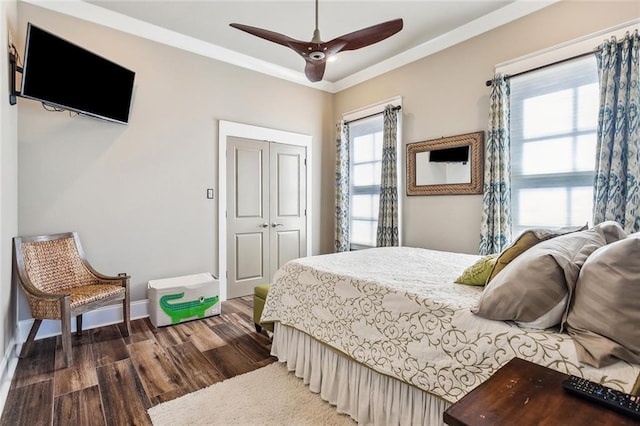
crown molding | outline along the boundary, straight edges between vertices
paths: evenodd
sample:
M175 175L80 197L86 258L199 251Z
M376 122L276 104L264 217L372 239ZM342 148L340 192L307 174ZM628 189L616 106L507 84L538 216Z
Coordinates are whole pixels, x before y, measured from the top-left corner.
M441 51L520 18L556 3L561 0L532 1L528 0L517 0L495 11L415 47L334 83L332 89L332 93L336 93L388 72Z
M336 82L323 81L315 83L309 82L303 73L299 72L210 43L121 14L81 0L18 0L20 1L140 37L190 52L308 87L332 93L336 93L467 40L488 31L556 3L561 0L517 0L497 10L438 37Z

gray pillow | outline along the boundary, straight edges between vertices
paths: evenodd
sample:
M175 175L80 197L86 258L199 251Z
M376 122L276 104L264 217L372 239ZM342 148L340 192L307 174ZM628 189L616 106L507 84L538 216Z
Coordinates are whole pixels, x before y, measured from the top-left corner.
M496 320L516 320L523 326L542 329L551 327L560 323L566 313L569 285L573 286L578 277L580 268L590 254L605 243L604 234L598 228L563 235L538 243L520 255L510 263L491 281L487 284L480 299L472 312L484 318Z
M598 228L602 230L607 244L626 238L627 235L622 226L618 222L614 221L604 221L593 227Z
M543 241L573 232L583 231L588 229L586 224L583 226L572 226L550 229L552 228L536 228L528 229L523 232L505 249L500 253L491 270L487 279L487 283L494 279L497 274L504 269L507 265L524 252L535 245Z
M575 288L575 295L570 305L566 323L567 331L574 341L579 361L597 367L602 367L615 363L621 359L633 363L640 364L640 233L636 233L598 249L587 259L579 275Z
M628 237L622 226L617 221L604 221L590 229L601 229L607 245ZM568 283L568 300L572 301L577 279ZM568 306L564 313L561 324L561 331L565 331L565 326L568 314Z

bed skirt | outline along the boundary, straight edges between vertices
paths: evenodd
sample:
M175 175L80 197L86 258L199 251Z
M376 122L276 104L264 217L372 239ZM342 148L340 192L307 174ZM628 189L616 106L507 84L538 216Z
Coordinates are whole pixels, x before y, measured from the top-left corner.
M369 425L443 425L443 413L452 404L396 379L376 372L353 361L334 350L320 343L306 334L290 327L275 323L271 354L277 357L279 361L287 364L287 368L308 385L311 392L318 393L322 399L335 406L338 412L348 415L360 424Z

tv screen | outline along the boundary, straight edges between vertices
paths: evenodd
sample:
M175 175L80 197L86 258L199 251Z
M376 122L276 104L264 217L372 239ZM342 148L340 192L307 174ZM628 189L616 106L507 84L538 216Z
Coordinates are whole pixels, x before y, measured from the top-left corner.
M429 162L467 162L469 153L469 146L462 146L459 147L440 149L430 151Z
M103 119L121 123L128 123L135 74L136 73L29 23L27 31L21 88L21 96L42 102L55 107Z

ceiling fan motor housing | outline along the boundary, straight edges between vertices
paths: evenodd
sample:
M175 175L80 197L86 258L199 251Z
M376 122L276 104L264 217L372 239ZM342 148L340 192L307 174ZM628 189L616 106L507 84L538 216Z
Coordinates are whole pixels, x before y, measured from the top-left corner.
M309 57L313 60L322 60L325 58L326 54L320 51L315 51L311 53L310 52Z

